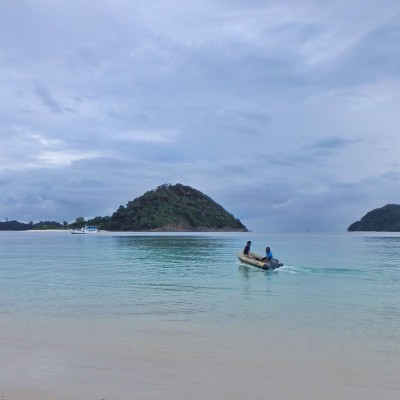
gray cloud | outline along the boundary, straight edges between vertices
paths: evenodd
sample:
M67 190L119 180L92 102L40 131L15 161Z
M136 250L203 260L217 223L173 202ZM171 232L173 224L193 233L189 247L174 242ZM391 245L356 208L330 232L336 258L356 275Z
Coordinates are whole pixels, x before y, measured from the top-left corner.
M41 101L42 105L48 108L51 112L58 113L62 113L62 110L60 106L57 102L51 95L49 91L46 88L42 87L38 87L35 89L35 93Z
M144 3L119 0L112 3L99 1L94 8L91 2L26 3L8 2L0 14L0 77L3 95L0 101L0 190L0 217L27 221L43 219L72 220L78 216L108 215L120 205L165 182L188 184L208 194L254 230L343 230L370 208L397 202L399 187L397 176L400 139L398 132L399 86L397 45L399 32L397 3L389 0L363 2L362 7L345 2L243 1L152 2L151 6Z

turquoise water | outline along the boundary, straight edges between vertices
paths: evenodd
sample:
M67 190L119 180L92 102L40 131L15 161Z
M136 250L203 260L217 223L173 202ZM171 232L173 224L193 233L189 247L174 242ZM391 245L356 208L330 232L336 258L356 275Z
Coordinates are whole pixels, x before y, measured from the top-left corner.
M103 233L90 235L71 235L67 232L0 232L0 317L5 321L25 321L31 328L30 334L44 334L36 323L56 327L56 336L71 335L71 325L79 327L73 335L92 335L95 326L97 340L108 343L107 340L125 344L142 341L143 346L169 346L182 351L211 352L224 346L218 338L231 336L235 346L241 342L242 351L248 351L257 359L257 350L251 346L269 339L274 343L285 340L294 348L314 345L322 352L328 340L331 346L320 359L335 361L335 351L358 354L359 362L377 363L381 372L384 364L394 374L400 371L400 234L258 234L252 233L196 234L126 234ZM267 244L286 266L274 271L265 271L241 264L236 256L248 240L252 240L252 250L261 254ZM4 348L12 335L4 335L0 347ZM247 337L255 337L253 345L242 341Z
M264 315L266 305L274 304L274 309L266 313L282 322L280 316L285 315L284 323L298 328L341 329L345 326L357 330L368 324L368 329L399 332L400 312L400 236L341 234L270 235L241 234L169 235L165 234L125 235L108 234L76 236L67 233L9 232L0 234L0 312L28 311L34 313L121 315L168 319L221 321L230 322L244 318L255 323ZM276 256L287 266L271 273L240 264L236 256L248 238L253 241L252 250L261 253L266 244L270 244Z

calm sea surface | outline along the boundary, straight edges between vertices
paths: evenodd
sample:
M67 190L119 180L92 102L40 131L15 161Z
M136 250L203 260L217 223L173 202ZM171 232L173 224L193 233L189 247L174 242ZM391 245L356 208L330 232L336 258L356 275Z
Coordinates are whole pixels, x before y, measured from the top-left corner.
M253 233L201 234L122 234L101 232L93 235L72 235L67 232L0 232L0 319L2 326L0 347L6 360L13 360L15 369L23 367L15 359L25 359L25 369L33 368L37 359L31 354L36 350L42 352L48 343L53 344L52 354L67 345L84 347L89 343L104 347L137 345L142 349L175 354L185 353L198 361L202 356L212 360L223 348L224 354L235 351L230 361L238 363L248 355L257 360L258 351L266 349L270 343L310 358L305 364L309 369L332 368L328 374L333 373L342 362L359 377L359 385L364 386L363 373L357 373L357 368L368 368L387 377L376 390L381 389L399 395L399 387L391 377L400 376L400 234L349 233L331 234L257 234ZM262 254L267 244L285 266L275 271L265 271L241 264L236 256L248 240L252 240L252 251ZM31 378L31 385L40 388L69 373L68 368L79 368L82 363L60 361L66 352L52 358L47 347L46 361L49 365L45 372ZM12 367L0 376L0 385L19 386L17 372ZM290 357L270 348L270 354L290 365ZM30 347L31 359L20 349ZM257 365L263 367L261 355ZM61 376L55 376L58 367ZM315 364L310 361L315 356Z

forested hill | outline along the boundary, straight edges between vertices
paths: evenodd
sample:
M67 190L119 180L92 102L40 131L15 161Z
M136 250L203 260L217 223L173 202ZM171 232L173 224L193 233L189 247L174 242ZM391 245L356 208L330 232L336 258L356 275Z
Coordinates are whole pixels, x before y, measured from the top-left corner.
M388 204L383 207L372 210L362 217L360 221L355 222L350 225L347 230L350 231L363 231L396 232L400 232L400 205L394 204Z
M15 220L7 221L1 222L0 220L0 231L14 231L37 230L60 229L64 226L58 222L54 221L41 221L37 223L29 222L31 223L25 223L19 222Z
M115 231L247 231L246 227L237 219L209 197L197 190L181 184L165 184L127 203L125 207L121 205L111 217L97 218L87 221L88 225L96 225L101 229Z

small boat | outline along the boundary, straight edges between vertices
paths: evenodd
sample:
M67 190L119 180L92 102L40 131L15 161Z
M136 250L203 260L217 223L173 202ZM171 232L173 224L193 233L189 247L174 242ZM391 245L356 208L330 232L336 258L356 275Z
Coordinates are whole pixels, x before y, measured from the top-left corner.
M238 255L239 260L244 263L250 265L266 270L270 270L278 268L284 265L283 263L282 263L278 260L274 258L266 262L264 261L260 261L262 260L262 256L252 252L249 253L249 255L245 255L242 250Z
M70 232L72 234L90 234L97 233L99 232L97 227L95 226L86 226L79 229L71 229Z

